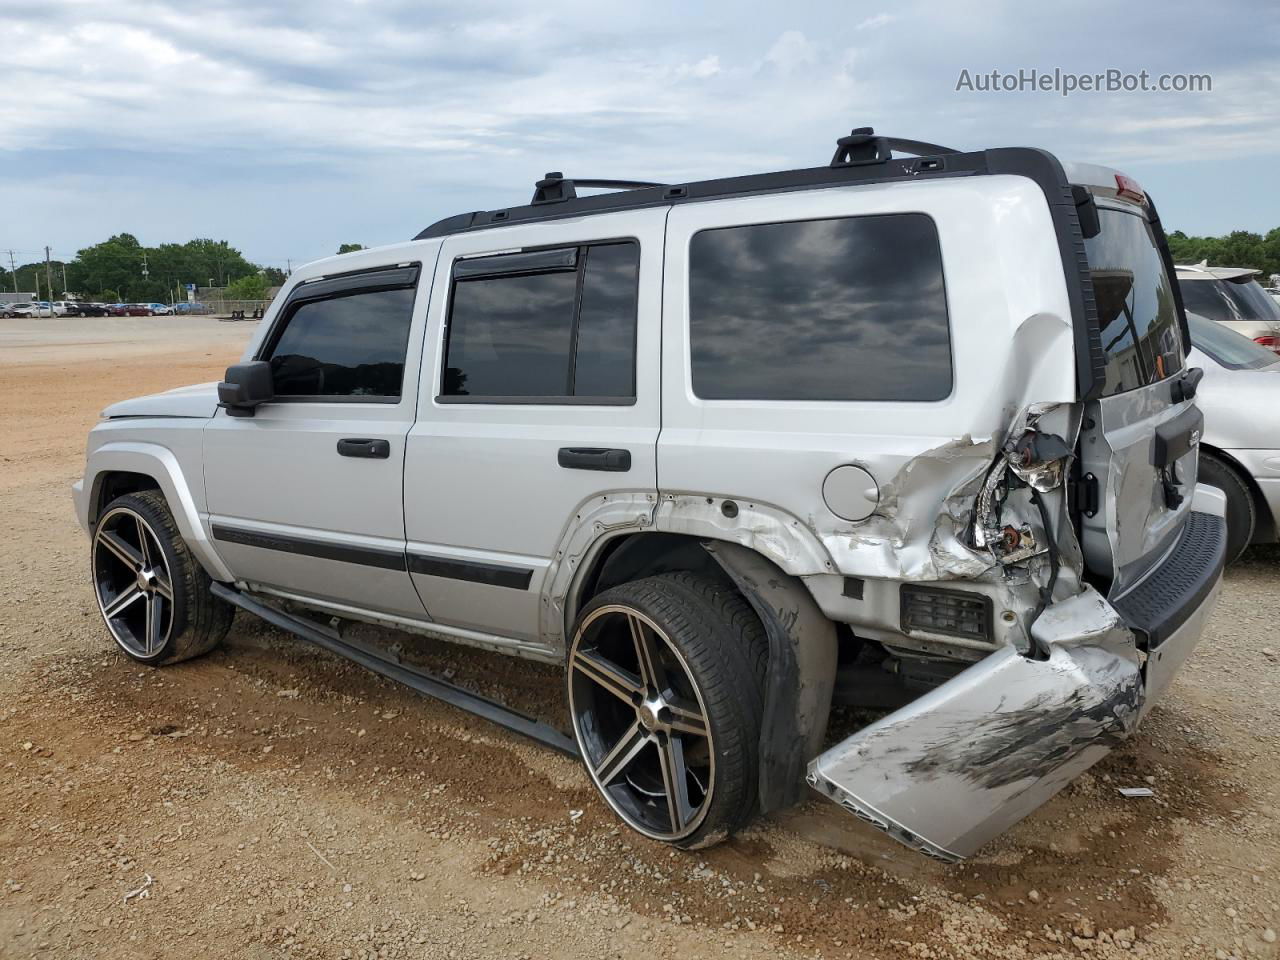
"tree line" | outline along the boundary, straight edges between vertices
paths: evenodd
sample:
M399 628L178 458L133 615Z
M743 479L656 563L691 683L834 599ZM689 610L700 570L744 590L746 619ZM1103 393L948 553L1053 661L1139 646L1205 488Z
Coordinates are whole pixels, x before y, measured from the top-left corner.
M1274 228L1264 235L1247 231L1234 231L1224 236L1190 236L1178 230L1169 235L1169 247L1175 263L1182 264L1198 263L1205 260L1212 266L1246 267L1261 270L1264 283L1272 274L1280 274L1280 228Z
M44 260L22 264L13 272L0 266L0 289L39 292L42 300L60 299L68 291L89 299L110 302L164 302L185 297L185 285L227 287L227 299L263 299L268 289L285 283L285 271L252 263L226 241L205 238L144 248L134 235L122 233L81 250L70 261L52 260L47 271ZM1263 234L1237 230L1223 236L1193 236L1176 229L1168 237L1174 262L1182 264L1207 260L1210 265L1244 267L1261 270L1264 278L1280 273L1280 227ZM365 249L361 244L343 243L337 252L341 254ZM47 283L51 275L55 296L51 296Z
M240 251L224 240L196 239L183 243L167 243L152 247L143 246L134 235L123 233L78 251L73 260L38 261L22 264L11 270L0 266L0 290L40 293L40 300L61 300L64 293L72 293L88 300L106 302L164 302L185 299L185 285L225 287L228 300L252 300L265 298L269 288L285 283L286 273L278 268L260 266L247 260ZM359 244L343 244L339 254L362 248ZM52 280L53 296L48 289Z

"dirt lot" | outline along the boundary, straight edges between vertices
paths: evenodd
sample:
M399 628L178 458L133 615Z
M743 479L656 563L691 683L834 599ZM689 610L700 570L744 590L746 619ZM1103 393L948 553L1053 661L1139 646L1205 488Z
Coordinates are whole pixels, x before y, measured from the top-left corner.
M162 671L140 669L113 651L89 591L86 542L72 516L68 486L81 472L84 435L109 401L216 377L238 355L251 327L199 318L0 322L0 616L0 957L653 957L1179 957L1276 956L1280 921L1280 637L1280 553L1260 550L1232 570L1206 640L1138 737L969 864L944 867L907 852L821 800L759 824L725 846L695 854L675 853L618 829L575 763L440 704L422 699L240 615L224 647L207 658ZM564 712L556 672L405 635L402 645L464 683L560 723ZM1155 799L1123 800L1117 786L1152 785Z

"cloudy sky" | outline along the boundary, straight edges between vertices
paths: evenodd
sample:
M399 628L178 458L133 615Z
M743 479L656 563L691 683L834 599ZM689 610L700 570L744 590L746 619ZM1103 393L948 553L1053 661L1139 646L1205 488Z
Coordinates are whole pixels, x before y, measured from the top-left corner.
M525 202L543 172L674 181L826 163L836 138L856 126L963 148L1026 144L1123 168L1156 195L1166 223L1193 233L1280 226L1280 8L1274 1L1091 3L1072 8L998 0L961 4L906 2L669 3L665 2L430 3L419 0L199 0L0 0L0 248L30 260L47 242L59 256L123 230L150 244L205 236L230 240L256 262L282 266L333 253L340 242L385 243L408 237L441 215ZM955 90L961 75L1022 69L1091 73L1108 70L1211 74L1212 93L989 93Z

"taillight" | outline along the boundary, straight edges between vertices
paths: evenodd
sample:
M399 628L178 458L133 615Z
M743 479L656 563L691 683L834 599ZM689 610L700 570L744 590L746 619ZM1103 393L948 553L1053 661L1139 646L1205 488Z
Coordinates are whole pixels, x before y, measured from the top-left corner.
M1146 202L1145 192L1139 183L1134 179L1124 174L1117 173L1115 177L1117 192L1119 198L1142 204Z
M1267 349L1280 354L1280 336L1272 335L1266 335L1253 338L1254 342Z

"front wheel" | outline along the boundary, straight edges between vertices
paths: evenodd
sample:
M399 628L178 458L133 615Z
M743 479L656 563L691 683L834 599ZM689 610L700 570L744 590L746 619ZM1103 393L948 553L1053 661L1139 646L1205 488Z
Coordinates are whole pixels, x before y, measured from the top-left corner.
M225 636L232 622L235 608L210 592L211 580L184 543L163 496L155 490L121 496L110 503L95 525L91 549L91 566L96 598L108 630L120 648L134 660L151 665L177 662L209 652Z
M568 698L575 737L593 784L613 810L630 827L643 835L684 848L709 847L745 824L755 805L763 695L762 652L767 649L762 625L742 596L724 582L678 571L620 585L599 594L580 614L569 652L567 678Z

